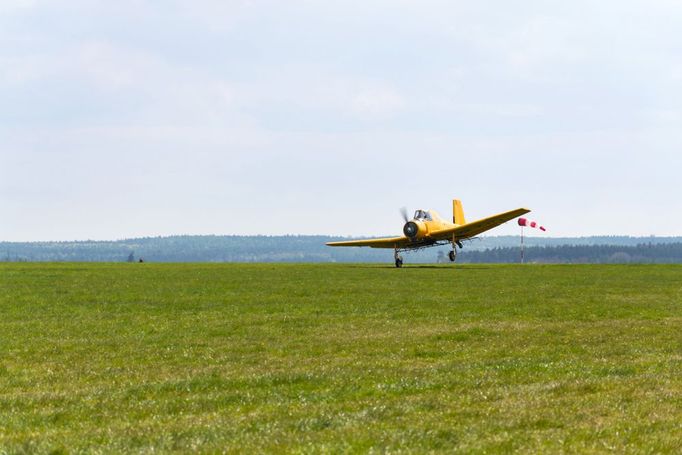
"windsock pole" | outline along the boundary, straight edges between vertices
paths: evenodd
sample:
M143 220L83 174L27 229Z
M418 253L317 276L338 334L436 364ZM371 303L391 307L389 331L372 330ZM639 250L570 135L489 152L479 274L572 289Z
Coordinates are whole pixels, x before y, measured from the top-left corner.
M521 263L524 263L524 227L529 226L532 228L538 228L544 232L547 231L545 227L540 225L535 221L530 221L525 218L518 218L518 224L521 228Z
M521 262L523 265L524 261L524 227L522 224L521 229Z

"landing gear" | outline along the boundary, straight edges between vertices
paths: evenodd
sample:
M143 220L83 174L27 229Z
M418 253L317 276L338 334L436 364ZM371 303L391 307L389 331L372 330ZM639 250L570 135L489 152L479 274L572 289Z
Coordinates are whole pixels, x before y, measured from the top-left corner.
M403 263L403 258L399 255L397 247L395 249L394 247L394 252L395 266L398 268L402 267Z
M449 259L451 262L455 262L457 253L456 251L457 245L460 249L464 247L463 246L461 242L453 235L452 242L452 249L448 254Z

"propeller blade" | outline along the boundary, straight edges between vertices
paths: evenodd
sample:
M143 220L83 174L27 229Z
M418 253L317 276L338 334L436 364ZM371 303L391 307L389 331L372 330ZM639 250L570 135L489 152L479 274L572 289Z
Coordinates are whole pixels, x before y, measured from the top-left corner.
M409 218L408 217L408 213L406 207L402 207L400 210L400 212L405 222L408 222Z

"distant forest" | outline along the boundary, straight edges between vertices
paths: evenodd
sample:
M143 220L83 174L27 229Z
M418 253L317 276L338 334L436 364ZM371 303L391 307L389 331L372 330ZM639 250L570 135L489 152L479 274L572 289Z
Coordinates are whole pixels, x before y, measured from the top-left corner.
M326 247L325 242L345 239L331 236L174 236L107 241L47 242L0 242L0 261L135 262L142 258L146 262L393 262L393 252L389 249L351 248ZM682 263L682 237L605 237L553 238L531 237L525 239L525 261L541 263ZM463 263L520 263L520 238L515 236L479 237L464 244L464 249L458 251L457 261ZM428 263L447 261L445 257L448 247L440 247L403 254L407 263Z

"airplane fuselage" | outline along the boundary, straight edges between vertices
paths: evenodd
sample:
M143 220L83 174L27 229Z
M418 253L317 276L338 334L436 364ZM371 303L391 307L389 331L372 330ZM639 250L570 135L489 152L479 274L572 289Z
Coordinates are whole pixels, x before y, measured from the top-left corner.
M412 220L407 221L403 228L403 233L414 243L429 239L430 233L457 227L459 225L444 220L435 210L417 210Z

